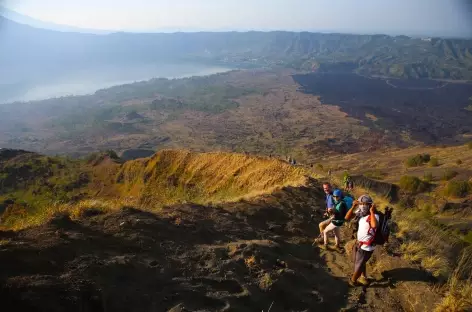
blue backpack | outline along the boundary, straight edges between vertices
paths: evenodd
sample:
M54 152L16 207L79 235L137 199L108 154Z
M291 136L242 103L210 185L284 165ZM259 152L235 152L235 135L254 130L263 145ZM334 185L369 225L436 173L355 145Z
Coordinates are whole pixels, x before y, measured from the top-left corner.
M353 203L354 199L350 196L346 195L345 197L344 195L343 201L346 203L348 211L353 205Z

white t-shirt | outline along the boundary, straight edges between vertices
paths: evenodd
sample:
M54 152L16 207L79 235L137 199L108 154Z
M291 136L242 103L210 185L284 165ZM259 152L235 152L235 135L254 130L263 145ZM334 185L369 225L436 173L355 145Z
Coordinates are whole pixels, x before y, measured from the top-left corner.
M360 242L364 242L368 241L373 238L373 234L371 230L371 232L369 232L370 225L367 221L367 218L371 215L369 214L368 216L362 217L359 221L359 225L357 235L357 240ZM362 244L361 249L368 251L373 251L375 248L375 246L371 246L363 245ZM379 223L379 215L375 213L375 217Z

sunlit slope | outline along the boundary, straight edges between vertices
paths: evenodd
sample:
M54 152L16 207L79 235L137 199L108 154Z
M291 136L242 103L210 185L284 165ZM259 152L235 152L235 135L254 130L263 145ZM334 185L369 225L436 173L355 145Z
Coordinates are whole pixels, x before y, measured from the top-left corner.
M244 196L252 196L271 191L275 188L287 185L301 185L305 180L302 169L293 167L282 161L275 159L220 152L202 154L179 150L164 150L149 158L126 162L122 167L117 176L117 182L121 187L122 195L139 197L141 204L147 207L184 201L203 203L235 200Z
M80 216L82 212L91 208L96 210L109 211L125 206L153 210L158 210L167 205L182 203L193 203L202 204L237 201L242 198L248 198L263 194L270 193L276 189L288 185L297 186L305 183L304 170L276 159L228 153L196 153L180 150L163 150L150 157L127 162L121 161L113 152L97 153L81 160L74 160L58 157L50 157L22 151L7 150L0 153L0 183L3 187L0 191L0 227L18 229L40 224L58 212L68 212L75 216Z

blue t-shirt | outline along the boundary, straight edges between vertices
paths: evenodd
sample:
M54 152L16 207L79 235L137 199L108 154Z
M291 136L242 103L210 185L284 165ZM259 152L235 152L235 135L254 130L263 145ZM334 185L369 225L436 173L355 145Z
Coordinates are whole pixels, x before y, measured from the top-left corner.
M326 208L334 208L334 201L332 195L333 194L327 194L326 197Z

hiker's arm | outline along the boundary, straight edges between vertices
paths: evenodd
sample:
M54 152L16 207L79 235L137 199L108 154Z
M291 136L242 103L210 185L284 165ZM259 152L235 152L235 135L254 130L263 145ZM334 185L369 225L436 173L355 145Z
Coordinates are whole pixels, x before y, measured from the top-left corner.
M376 208L375 210L375 205L372 205L371 209L370 210L370 224L371 228L377 228L378 222L375 214Z
M345 217L345 220L349 220L353 218L352 217L354 213L355 210L359 204L358 200L354 201L352 206L347 213Z

